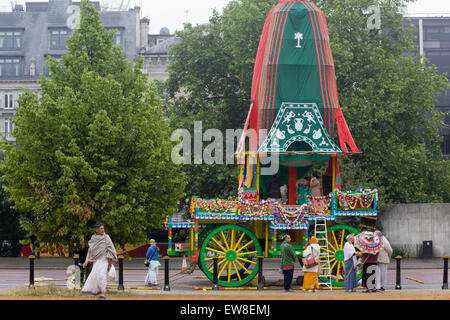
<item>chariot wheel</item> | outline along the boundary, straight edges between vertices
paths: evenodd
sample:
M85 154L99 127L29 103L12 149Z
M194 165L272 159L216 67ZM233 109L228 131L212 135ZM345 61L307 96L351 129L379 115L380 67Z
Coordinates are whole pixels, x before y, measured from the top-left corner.
M244 285L250 281L257 275L259 268L258 256L262 255L261 247L258 240L252 232L240 226L234 225L225 225L217 228L207 234L201 245L199 255L199 262L200 268L211 281L213 281L213 274L214 270L213 257L218 257L218 285L225 287L236 287Z
M327 250L329 255L330 264L331 282L333 287L343 287L345 283L344 282L345 273L344 260L344 251L345 239L348 234L356 235L360 233L357 229L349 226L343 225L334 225L327 229L328 248L320 250ZM362 270L357 275L357 282L362 278ZM327 282L327 278L322 276L318 276L323 282ZM319 234L318 238L322 238L324 236ZM325 267L326 263L321 265L321 268Z

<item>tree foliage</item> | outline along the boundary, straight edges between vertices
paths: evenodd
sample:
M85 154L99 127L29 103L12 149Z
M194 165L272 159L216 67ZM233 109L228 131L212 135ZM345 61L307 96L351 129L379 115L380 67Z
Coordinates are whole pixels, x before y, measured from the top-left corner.
M429 66L426 59L404 53L418 52L413 45L411 27L404 26L404 19L401 13L401 0L318 0L313 2L325 12L336 70L340 103L351 132L362 154L349 157L341 157L340 166L344 188L353 189L359 186L377 188L380 192L381 204L400 203L450 201L448 191L450 187L450 165L448 161L439 161L441 156L439 130L442 125L442 116L434 108L435 96L448 87L448 81L445 75L439 75L435 66ZM182 41L172 48L173 62L170 68L170 78L166 85L168 96L167 105L168 115L174 128L191 128L193 121L203 120L203 128L233 129L242 128L248 111L253 67L260 35L266 16L277 0L236 0L230 2L221 15L216 13L211 17L210 25L193 26L187 25L185 31L178 33ZM194 174L196 169L188 165L186 169L190 174L190 185L216 186L218 167L201 167L203 174ZM188 194L216 196L226 189L235 194L236 174L229 168L226 176L218 189L187 189ZM372 13L366 11L372 5L379 6L381 14L381 30L369 30L368 23Z
M99 14L91 2L83 0L81 4L81 25L67 41L68 50L60 62L50 58L49 67L52 78L40 78L41 96L27 92L20 98L14 130L17 145L10 145L4 140L2 145L7 154L1 166L9 191L17 209L33 213L32 218L23 222L23 227L44 243L70 245L79 249L86 246L95 222L102 221L114 241L120 246L147 240L145 231L148 226L159 226L165 216L173 213L177 206L177 201L183 196L184 176L169 158L173 146L169 138L169 126L163 116L156 89L152 86L148 86L146 77L141 71L142 59L137 59L134 66L125 57L120 46L114 46L114 31L107 32L102 25Z
M441 157L439 130L442 126L442 114L436 111L434 104L436 96L449 86L445 75L439 75L435 66L430 66L425 58L422 62L420 55L405 55L417 51L412 42L412 26L404 23L404 18L400 12L401 1L372 0L351 0L341 1L319 0L315 3L324 11L328 25L336 71L340 102L349 127L362 154L348 159L344 164L343 171L359 170L364 172L365 183L378 188L384 203L401 203L450 201L448 193L441 191L450 189L450 162L438 161ZM368 21L374 12L367 12L367 8L373 5L379 6L380 12L381 29L368 29ZM345 173L343 179L345 185Z

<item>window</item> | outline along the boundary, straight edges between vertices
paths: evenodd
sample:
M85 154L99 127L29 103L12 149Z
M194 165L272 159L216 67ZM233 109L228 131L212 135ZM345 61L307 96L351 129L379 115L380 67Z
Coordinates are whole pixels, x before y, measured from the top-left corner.
M50 33L51 33L50 46L51 49L65 49L66 47L66 38L68 37L68 33L67 29L61 29L57 30L51 30Z
M0 77L16 76L20 76L22 74L21 69L21 59L19 58L6 58L0 57Z
M165 41L165 39L157 39L157 44L159 44Z
M4 121L5 133L5 137L7 137L7 138L12 136L13 127L13 123L11 122L10 118L5 118Z
M122 44L122 35L120 30L118 30L117 32L116 30L115 37L114 45L116 45L116 46L120 44L121 46Z
M122 40L123 28L106 28L106 30L110 31L114 30L115 32L114 46L115 45L119 45L119 44L123 46Z
M0 31L0 49L7 50L14 50L21 49L22 47L22 31L16 30L8 30L6 31Z
M47 61L50 56L55 59L61 64L62 62L61 63L62 59L62 56L60 55L46 55L46 61L44 69L44 73L49 76L51 76L51 75Z
M12 109L14 107L14 103L13 96L12 94L5 94L4 97L4 108L7 109Z

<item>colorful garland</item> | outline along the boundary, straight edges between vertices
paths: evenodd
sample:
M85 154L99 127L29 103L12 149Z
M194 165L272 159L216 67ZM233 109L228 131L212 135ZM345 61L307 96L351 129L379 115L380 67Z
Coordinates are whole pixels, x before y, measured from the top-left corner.
M252 218L263 218L264 216L271 215L274 209L274 203L271 201L266 201L264 200L260 202L249 201L245 200L241 200L238 204L238 208L241 214Z
M377 199L378 195L377 191L376 189L370 190L354 193L350 193L342 192L336 189L337 198L340 208L344 210L352 210L352 211L356 209L358 205L363 209L371 209L373 205L374 200Z
M305 215L307 214L308 210L308 205L304 204L300 206L294 206L297 207L294 211L291 210L295 207L285 207L281 205L277 204L276 208L278 209L279 217L279 219L275 222L278 224L286 224L292 227L294 227L304 223Z

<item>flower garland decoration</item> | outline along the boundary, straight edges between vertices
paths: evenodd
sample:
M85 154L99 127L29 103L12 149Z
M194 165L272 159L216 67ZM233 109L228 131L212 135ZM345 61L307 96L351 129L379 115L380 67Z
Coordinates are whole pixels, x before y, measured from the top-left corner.
M308 206L307 204L303 204L300 206L284 206L277 204L276 209L277 207L280 218L277 222L277 224L280 224L280 221L285 224L290 225L288 226L294 227L304 223L305 214L306 214L308 210Z
M206 212L210 215L215 215L220 212L220 216L229 213L229 211L235 210L237 207L237 203L236 201L231 199L229 200L217 199L205 200L198 198L196 201L196 207Z
M265 216L269 215L273 212L273 208L274 204L270 200L268 201L263 200L260 202L249 201L244 199L241 199L238 204L238 208L241 214L245 216L250 217L254 219L261 219Z
M372 190L367 190L363 190L365 191L354 193L343 192L336 190L337 197L339 205L343 210L355 210L358 205L363 209L371 209L373 205L374 200L378 198L378 194L376 189Z

